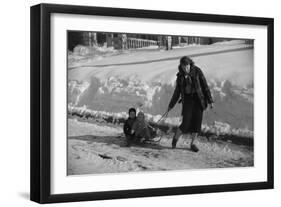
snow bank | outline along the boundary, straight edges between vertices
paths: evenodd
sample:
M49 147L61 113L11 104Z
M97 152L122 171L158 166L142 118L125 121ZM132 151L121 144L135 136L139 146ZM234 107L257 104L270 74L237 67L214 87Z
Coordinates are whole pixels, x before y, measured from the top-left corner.
M76 55L80 56L93 55L101 55L107 53L114 53L117 51L112 47L105 47L91 46L77 45L73 50L73 54Z
M90 110L85 107L87 106L81 107L77 107L69 105L68 108L68 113L75 116L83 117L87 119L92 119L103 120L107 121L109 120L113 123L123 123L128 117L128 113L126 112L113 113L113 112L100 111ZM253 131L252 131L247 128L232 128L229 124L220 122L218 121L214 121L212 125L203 124L202 127L202 132L206 133L210 133L216 135L216 136L225 135L233 135L243 137L249 137L253 138ZM146 113L145 115L147 120L151 123L164 125L172 127L174 127L178 126L181 122L181 117L172 117L164 118L159 124L159 121L162 116L163 115L153 115Z
M105 111L117 113L121 111L126 111L131 107L136 107L137 103L141 103L145 112L154 116L165 112L173 92L179 60L183 55L195 55L193 58L195 62L203 71L209 83L215 103L214 109L210 112L204 113L204 122L210 126L215 121L230 124L232 128L253 129L253 46L234 42L223 44L187 47L170 51L148 50L142 50L105 57L101 59L95 59L92 57L85 57L85 59L79 60L73 62L74 68L70 67L68 72L69 88L68 92L69 104L78 107L83 107L84 105L89 109L97 111ZM181 111L181 107L178 103L170 113L170 117L178 117Z
M222 41L213 43L212 45L242 45L246 43L246 41L244 40L231 40L227 41Z

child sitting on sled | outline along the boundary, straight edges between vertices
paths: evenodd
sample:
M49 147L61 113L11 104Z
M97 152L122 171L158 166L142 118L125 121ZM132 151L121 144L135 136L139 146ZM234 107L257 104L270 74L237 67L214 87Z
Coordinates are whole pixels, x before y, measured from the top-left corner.
M123 128L124 133L126 138L126 146L130 146L131 144L134 140L134 133L132 132L132 128L134 123L136 120L136 109L134 108L130 108L129 111L129 117L125 122Z
M137 116L137 118L132 127L132 133L134 134L136 141L140 142L141 143L150 140L156 135L155 131L148 123L145 119L145 117L144 113L140 111Z

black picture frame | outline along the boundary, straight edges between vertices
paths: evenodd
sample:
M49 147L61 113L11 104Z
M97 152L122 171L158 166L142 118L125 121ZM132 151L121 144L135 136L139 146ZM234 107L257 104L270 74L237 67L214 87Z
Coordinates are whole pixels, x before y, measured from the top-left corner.
M30 56L31 68L31 135L30 140L31 144L30 159L31 165L30 172L30 199L35 202L42 203L81 201L128 198L154 196L161 196L187 194L203 193L266 189L272 189L274 186L274 143L273 139L274 125L274 73L273 69L274 55L274 20L270 18L205 14L146 10L80 6L48 4L40 4L31 7L31 31L30 42L31 52ZM267 68L268 81L267 88L267 114L268 112L267 123L267 181L263 182L255 182L231 184L208 185L198 186L174 187L115 191L97 192L91 192L68 194L51 194L50 172L51 168L50 152L51 148L50 134L51 126L51 92L50 47L50 15L53 13L61 13L121 17L147 18L166 20L174 20L217 23L226 23L256 25L262 25L267 27L267 59L268 57Z

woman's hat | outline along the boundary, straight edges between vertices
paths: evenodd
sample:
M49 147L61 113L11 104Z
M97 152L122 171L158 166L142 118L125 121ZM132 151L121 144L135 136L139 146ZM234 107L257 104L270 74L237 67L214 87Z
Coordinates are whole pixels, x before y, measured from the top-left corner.
M194 61L189 57L187 56L183 56L180 60L180 64L183 65L192 65L190 66L194 65Z

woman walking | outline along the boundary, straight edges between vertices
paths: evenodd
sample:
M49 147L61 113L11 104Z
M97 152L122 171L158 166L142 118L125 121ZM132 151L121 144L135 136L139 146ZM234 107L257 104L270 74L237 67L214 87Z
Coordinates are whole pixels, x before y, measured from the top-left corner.
M178 100L182 103L182 122L178 128L173 138L172 143L172 148L175 148L179 137L183 134L191 134L191 142L190 147L192 151L196 152L200 149L194 144L194 142L201 130L203 111L209 106L213 109L213 101L209 87L203 73L199 67L195 66L193 60L186 56L185 56L180 59L180 64L178 67L179 72L177 73L176 86L172 97L168 107L168 112L174 107Z

